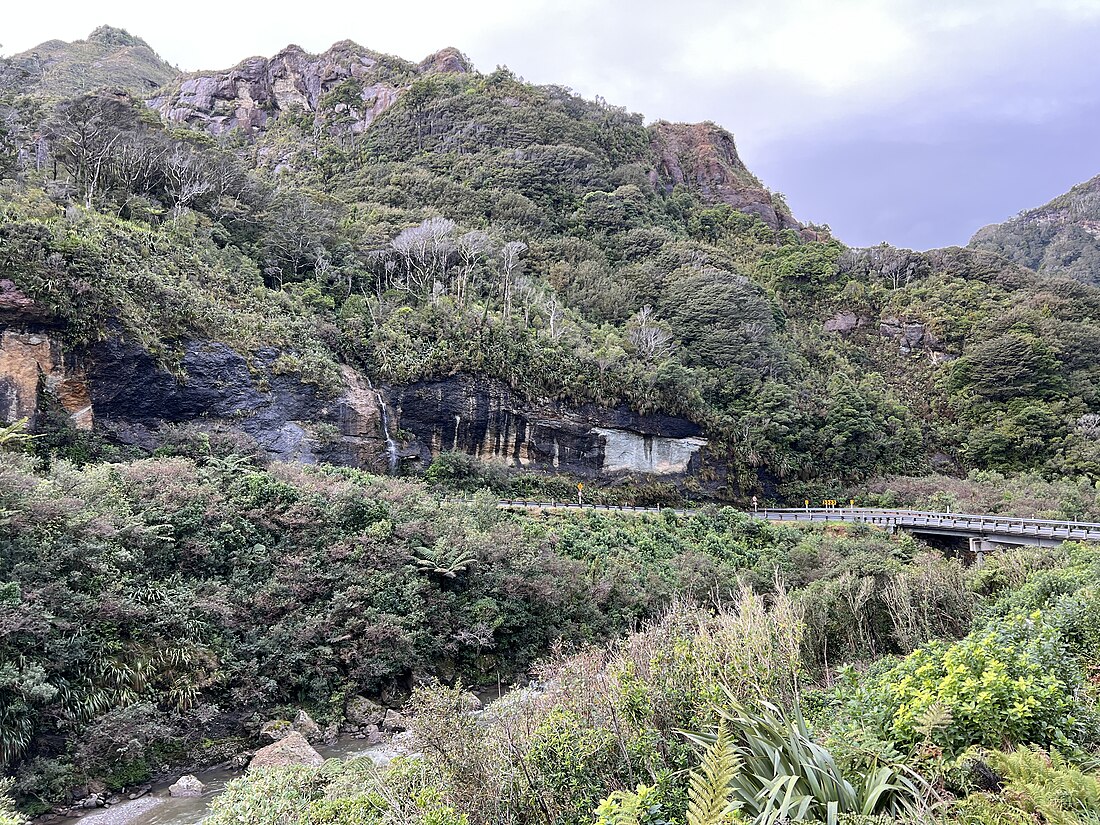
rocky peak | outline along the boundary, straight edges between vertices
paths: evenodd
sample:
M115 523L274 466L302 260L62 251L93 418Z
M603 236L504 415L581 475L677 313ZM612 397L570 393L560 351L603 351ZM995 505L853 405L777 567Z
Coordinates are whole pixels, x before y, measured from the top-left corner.
M472 72L473 68L472 64L464 54L454 47L446 47L424 59L418 66L418 72L423 73L456 73L460 74Z
M0 90L7 89L20 94L40 94L49 97L69 97L104 87L120 88L138 94L145 94L173 80L180 73L165 61L143 40L122 29L101 25L85 39L71 42L49 40L0 64Z
M675 185L686 186L696 192L707 202L728 204L738 210L756 216L775 229L801 229L800 225L783 203L777 200L747 168L739 157L732 133L711 122L692 124L659 121L652 127L653 147L658 162L650 174L652 183L670 192Z
M100 25L88 37L86 42L96 44L106 47L121 48L139 46L149 46L145 41L129 34L126 30L106 25Z
M265 129L270 119L292 108L312 112L320 119L335 114L334 127L353 132L361 131L395 101L404 79L411 80L417 70L414 65L370 51L346 39L316 56L295 45L289 45L271 58L253 57L226 71L193 73L165 92L146 101L168 120L184 123L217 134L237 128L250 132Z

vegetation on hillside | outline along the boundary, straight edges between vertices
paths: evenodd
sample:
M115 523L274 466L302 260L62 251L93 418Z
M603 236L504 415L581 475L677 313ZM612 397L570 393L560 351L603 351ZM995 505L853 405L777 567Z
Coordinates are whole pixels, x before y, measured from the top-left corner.
M165 426L159 448L140 458L75 433L0 421L0 758L23 810L41 813L97 779L113 790L149 781L163 766L218 762L248 749L264 719L305 707L321 724L339 723L357 696L405 699L421 758L397 760L382 772L361 760L256 773L229 786L211 823L486 825L493 823L632 823L929 822L987 825L1096 823L1100 614L1096 547L1005 552L975 571L903 537L861 527L781 528L712 506L691 517L589 513L540 517L499 510L498 493L569 490L564 480L518 478L454 453L436 457L423 483L327 466L274 465L224 428ZM778 228L715 198L690 174L673 181L659 124L559 87L533 87L508 72L438 72L377 55L315 105L282 111L255 131L212 135L167 122L124 89L0 84L0 279L32 300L70 351L122 334L177 372L188 339L221 340L247 355L277 347L280 367L335 395L342 365L395 384L461 372L498 379L521 396L679 414L699 423L710 441L703 473L720 494L810 495L844 486L869 501L1095 518L1100 467L1100 290L975 250L847 250L822 228ZM533 668L537 680L476 719L467 712L463 686L525 678ZM351 129L349 110L381 76L401 92L367 128ZM727 186L760 186L726 157ZM673 502L680 492L655 484L638 495ZM1 785L0 824L17 821Z
M143 40L111 26L99 26L86 39L72 42L51 40L25 52L0 60L0 92L33 93L49 99L62 99L106 86L120 88L138 95L147 94L166 84L178 75L178 71L168 64Z
M518 692L489 707L486 719L475 720L464 706L461 685L418 687L409 706L417 757L399 759L380 771L367 760L329 761L320 769L270 770L235 781L215 803L211 823L511 823L530 822L611 825L674 823L928 823L982 825L1043 822L1088 825L1100 816L1096 669L1100 647L1096 548L1069 546L1053 553L1008 552L968 578L979 609L971 632L960 640L922 641L906 655L876 659L867 645L853 652L864 664L821 672L808 657L813 620L807 612L810 591L773 590L767 601L747 587L726 595L716 608L702 610L681 604L611 646L562 655L543 664L539 690ZM928 607L927 595L910 599L913 607Z
M708 466L728 467L720 495L805 482L853 482L878 475L978 469L1098 478L1100 454L1092 420L1100 410L1094 354L1100 335L1096 289L1031 273L990 255L962 250L917 254L894 249L846 250L823 230L781 230L656 173L659 128L602 101L586 102L561 87L533 87L508 72L425 73L393 60L374 67L402 89L395 102L361 133L348 130L345 113L367 80L348 79L311 109L286 110L253 136L234 130L218 137L168 124L127 94L103 89L53 103L28 93L2 99L0 273L64 322L64 336L77 346L122 331L172 365L187 337L217 338L247 352L262 344L284 347L287 367L334 393L339 362L395 384L463 372L501 379L522 395L680 414L701 424L710 440ZM920 323L923 338L913 348L879 329L881 319ZM823 322L847 312L856 322L843 334L825 333Z
M1100 176L1078 185L1043 206L1027 210L1003 223L987 226L978 231L970 241L970 247L993 251L1011 260L1045 274L1070 277L1089 284L1100 284Z

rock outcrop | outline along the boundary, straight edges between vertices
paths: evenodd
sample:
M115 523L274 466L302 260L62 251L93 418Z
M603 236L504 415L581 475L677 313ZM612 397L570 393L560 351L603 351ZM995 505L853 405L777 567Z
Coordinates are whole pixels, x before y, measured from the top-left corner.
M858 315L850 310L841 310L832 317L824 322L823 329L826 333L832 333L844 336L850 334L860 328L867 326L870 322L867 317Z
M94 419L89 387L83 367L78 360L66 357L59 343L45 331L26 332L0 326L0 422L13 422L25 418L34 424L44 403L43 392L49 393L69 416L72 426L78 429L91 430Z
M325 761L300 733L293 731L286 736L271 744L259 750L252 759L248 766L248 770L299 765L320 766Z
M291 44L273 57L252 57L226 71L191 73L146 102L166 119L219 134L236 129L249 133L265 130L272 119L291 110L310 112L334 133L361 133L396 101L399 95L418 75L436 73L465 73L473 70L468 60L459 50L449 47L435 53L417 65L366 49L351 41L341 41L317 56Z
M397 99L398 88L383 79L395 74L413 74L417 70L412 64L390 67L396 59L375 53L349 41L342 41L320 55L310 54L292 44L271 58L253 56L227 71L192 73L147 102L167 119L218 134L234 129L250 132L265 129L272 118L293 109L340 115L336 118L347 131L360 132Z
M573 408L554 403L536 404L517 397L501 382L459 375L444 379L419 382L404 388L394 388L391 395L399 430L411 434L405 457L426 462L442 451L461 451L486 459L498 459L509 466L589 477L619 473L667 475L689 473L698 469L702 447L706 444L697 425L685 419L660 414L638 415L624 407L612 409L583 405Z
M901 320L896 317L885 317L879 323L879 333L882 337L897 341L900 355L910 355L920 352L927 352L936 360L943 360L945 353L941 342L927 327L923 322L916 320Z
M169 795L173 797L188 798L192 798L201 797L206 786L196 776L188 774L182 777L169 787Z
M895 316L886 316L877 321L877 333L881 338L897 342L898 354L905 356L924 353L932 360L937 362L950 359L941 340L922 321L915 319L900 319ZM865 315L859 315L851 310L840 310L832 317L824 321L822 331L844 337L850 336L864 329L872 330L876 328L871 318Z
M473 66L467 57L454 47L446 47L423 60L418 66L418 71L425 74L432 73L450 73L463 74L473 71Z
M0 328L0 420L33 419L46 404L56 402L77 428L95 430L113 441L151 451L163 444L172 427L185 424L231 431L278 460L314 463L320 461L366 468L380 473L425 467L441 452L460 451L518 468L595 478L627 474L676 476L698 472L706 443L697 424L664 414L639 415L625 407L570 406L521 398L499 381L462 375L399 387L373 387L367 378L349 366L342 367L343 388L333 396L275 366L281 352L263 348L247 358L222 342L185 341L178 371L170 371L140 347L121 338L106 339L79 353L64 353L56 335L46 328Z
M653 150L656 156L656 165L650 174L652 184L669 192L678 184L698 192L706 202L728 204L739 211L755 216L774 229L802 229L784 204L777 200L748 169L739 157L733 137L729 132L713 123L688 124L659 121L653 127Z

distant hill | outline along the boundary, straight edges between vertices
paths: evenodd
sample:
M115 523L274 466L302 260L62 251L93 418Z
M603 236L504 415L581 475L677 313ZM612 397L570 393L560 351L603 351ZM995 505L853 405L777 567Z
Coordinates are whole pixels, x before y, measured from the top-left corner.
M119 88L138 94L146 94L174 80L180 73L165 61L143 40L133 36L124 30L108 26L100 26L85 39L69 43L59 40L51 40L0 62L0 92L41 95L50 98L62 98L107 86Z
M972 248L996 252L1015 262L1044 273L1068 276L1090 284L1100 284L1100 174L1090 180L1077 186L1043 206L1025 211L1005 222L984 227L975 234L969 243Z

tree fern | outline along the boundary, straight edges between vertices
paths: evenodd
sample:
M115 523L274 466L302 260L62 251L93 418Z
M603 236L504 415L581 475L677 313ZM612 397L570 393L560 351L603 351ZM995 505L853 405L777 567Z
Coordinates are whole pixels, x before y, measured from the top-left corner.
M28 423L28 418L23 418L13 423L5 426L0 426L0 450L17 448L30 442L35 436L25 431Z
M689 799L687 809L687 825L720 825L740 820L737 812L742 803L733 799L732 783L740 767L737 751L724 722L719 727L713 740L706 744L699 768L690 774Z

